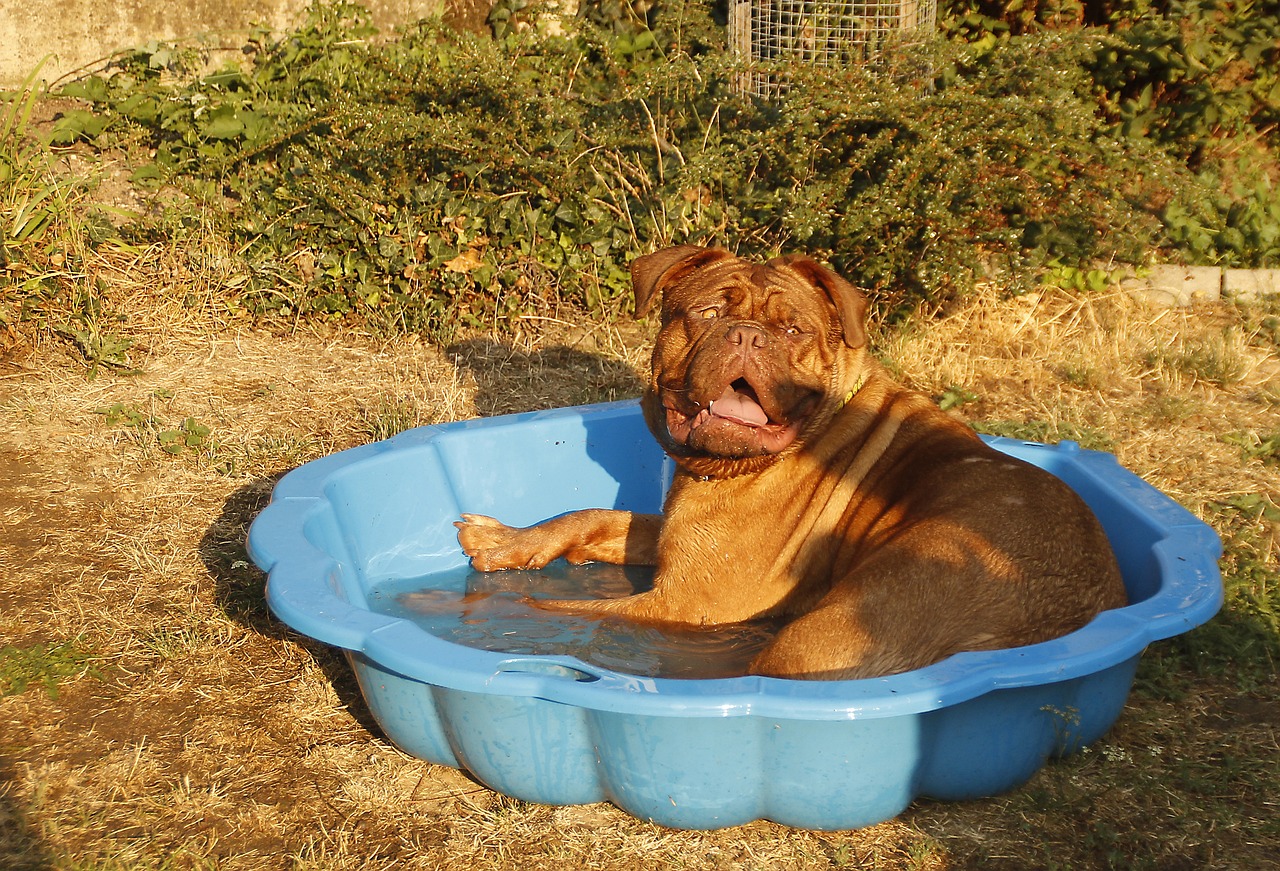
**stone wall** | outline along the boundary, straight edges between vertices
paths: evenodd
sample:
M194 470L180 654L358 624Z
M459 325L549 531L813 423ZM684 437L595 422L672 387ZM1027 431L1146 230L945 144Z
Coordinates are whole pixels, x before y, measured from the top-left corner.
M84 68L93 69L113 52L138 46L153 40L190 40L203 33L213 37L212 42L239 48L249 27L259 23L281 32L301 21L310 0L0 0L0 87L19 85L44 58L39 77L48 83ZM476 17L483 0L362 0L380 30L389 31L397 24L435 15L455 13L463 26L474 23L466 18Z

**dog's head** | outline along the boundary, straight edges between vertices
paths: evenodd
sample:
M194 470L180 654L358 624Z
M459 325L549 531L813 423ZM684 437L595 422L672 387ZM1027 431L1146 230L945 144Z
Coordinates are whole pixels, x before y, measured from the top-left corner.
M859 373L866 343L864 325L865 297L847 281L807 257L792 255L757 265L719 249L682 245L639 257L631 266L637 315L644 316L661 297L661 325L655 343L652 374L644 403L646 418L663 448L687 466L699 465L718 474L752 470L802 442L841 406Z

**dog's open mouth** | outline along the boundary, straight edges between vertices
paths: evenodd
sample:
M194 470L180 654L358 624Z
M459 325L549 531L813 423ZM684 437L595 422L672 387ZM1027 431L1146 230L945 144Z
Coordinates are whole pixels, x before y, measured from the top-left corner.
M706 414L750 427L760 427L769 425L769 419L750 385L740 379L726 387L722 395L717 399L709 403Z
M797 416L793 419L775 420L767 413L755 389L744 379L738 379L725 387L720 396L691 414L674 407L674 403L665 402L667 428L673 442L692 451L723 457L747 457L779 453L795 441L806 415Z

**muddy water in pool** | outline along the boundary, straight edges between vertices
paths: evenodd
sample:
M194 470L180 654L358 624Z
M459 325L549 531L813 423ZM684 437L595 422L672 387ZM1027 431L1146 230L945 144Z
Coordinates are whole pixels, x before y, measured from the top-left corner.
M368 600L372 610L413 621L428 632L450 642L481 649L521 655L566 655L615 671L647 676L708 679L743 675L752 659L774 635L778 625L765 621L708 628L650 625L616 618L554 612L534 607L529 598L599 598L625 596L648 588L653 569L595 564L576 567L559 561L542 570L481 573L465 570L451 578L399 581L372 589Z

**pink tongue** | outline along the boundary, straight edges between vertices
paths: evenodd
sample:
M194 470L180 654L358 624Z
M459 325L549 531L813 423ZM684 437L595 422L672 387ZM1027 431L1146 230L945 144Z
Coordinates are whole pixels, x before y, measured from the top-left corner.
M737 392L730 385L721 397L711 402L709 407L712 414L718 417L728 419L747 426L762 426L768 423L768 418L759 404L747 395Z

